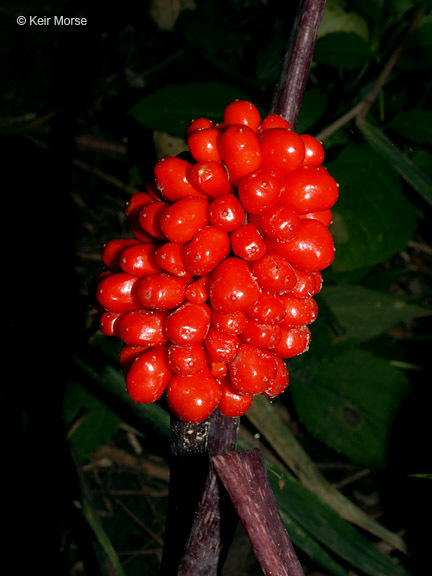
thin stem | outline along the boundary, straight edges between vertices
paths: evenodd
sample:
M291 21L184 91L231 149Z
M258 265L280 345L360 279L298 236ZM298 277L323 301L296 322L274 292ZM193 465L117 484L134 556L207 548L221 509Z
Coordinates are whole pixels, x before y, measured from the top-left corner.
M295 20L289 40L283 63L280 77L273 96L270 113L282 115L290 124L293 129L296 125L315 47L318 32L326 2L325 0L300 0Z

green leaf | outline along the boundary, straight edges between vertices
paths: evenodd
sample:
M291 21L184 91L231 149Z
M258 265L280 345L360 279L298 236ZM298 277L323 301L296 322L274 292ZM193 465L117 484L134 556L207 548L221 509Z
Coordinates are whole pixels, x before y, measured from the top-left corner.
M66 425L69 429L69 433L68 437L79 460L85 460L92 452L111 439L113 434L116 430L120 421L119 415L111 410L106 404L102 402L81 385L74 382L69 382L66 387L64 396L63 417Z
M404 249L414 233L416 224L415 209L403 194L400 180L395 172L364 144L351 144L332 162L327 166L330 172L340 184L339 198L333 210L333 223L330 228L335 242L336 251L333 269L338 272L371 267Z
M331 356L316 358L312 357L299 368L291 386L291 392L296 409L307 429L321 441L334 450L345 455L353 461L370 468L383 468L386 464L386 457L390 439L393 420L410 391L410 387L402 372L393 367L389 362L355 346L340 346Z
M432 144L432 110L418 110L414 109L405 111L397 115L388 125L389 128L411 141L416 143L429 145Z
M321 38L328 34L336 32L350 32L358 35L367 41L369 36L367 21L358 12L351 10L346 10L345 3L343 0L327 0L326 6L323 14L318 33L318 38Z
M420 315L431 314L429 310L420 306L409 303L404 297L380 292L360 286L347 284L328 285L320 296L331 309L341 327L346 330L346 337L361 340L368 340L384 332L399 322Z
M244 93L231 86L214 82L203 83L197 82L170 85L160 89L139 101L135 104L129 112L131 116L140 123L151 129L166 132L175 136L183 137L185 129L192 120L199 117L205 117L217 122L222 121L224 108L232 101L237 98L242 99L248 98Z
M305 133L318 122L325 112L328 104L328 96L319 89L311 89L313 90L306 91L303 96L296 128L296 132L300 134Z
M360 68L369 62L372 56L370 48L368 44L362 37L355 33L349 32L333 32L317 40L314 55L314 60L320 63L338 67L344 69L351 69Z
M347 562L353 567L356 573L360 571L368 576L409 576L404 567L395 563L392 559L380 552L378 548L355 528L343 519L329 507L292 477L289 476L273 463L267 463L269 480L283 519L291 518L320 543L323 547Z
M404 45L404 48L395 66L408 71L427 71L432 65L432 20L425 18L407 39Z
M389 162L393 169L397 173L427 202L432 205L432 180L415 165L407 156L403 154L385 134L377 127L367 122L359 122L358 126L370 147L378 153L383 158Z

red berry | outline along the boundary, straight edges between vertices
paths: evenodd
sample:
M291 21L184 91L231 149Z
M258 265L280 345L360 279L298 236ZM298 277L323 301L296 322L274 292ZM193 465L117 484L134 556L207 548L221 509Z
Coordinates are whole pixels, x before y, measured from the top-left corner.
M317 167L323 163L325 154L322 143L315 139L312 135L302 134L301 137L304 143L305 147L305 155L303 164L306 166L310 166Z
M165 334L172 343L181 345L192 344L198 344L204 341L210 326L211 313L209 307L205 304L198 304L186 301L172 312L166 319L165 324Z
M195 344L183 345L173 344L169 346L168 353L168 359L170 368L175 374L184 375L190 375L202 371L206 366L206 356L204 348L201 344Z
M208 224L209 220L209 202L203 198L191 197L180 199L169 206L160 214L160 227L163 233L169 241L181 244L189 242L197 232Z
M123 345L123 346L119 354L119 361L120 367L124 374L126 374L137 357L141 355L141 354L150 347L146 346L137 346Z
M281 255L274 252L268 252L258 260L251 263L252 272L263 290L280 294L292 289L296 281L296 277L292 267Z
M241 179L248 174L257 170L261 167L262 161L261 149L254 131L249 127L245 125L231 125L223 132L220 142L220 148L221 158L228 170L230 181L237 186Z
M154 173L157 186L162 195L169 201L174 202L182 198L194 196L205 197L205 195L194 187L188 180L187 176L190 165L187 161L177 157L166 157L159 160L154 167Z
M158 266L163 270L173 275L183 278L190 278L192 275L186 268L184 261L184 245L171 242L166 242L157 249L155 253L155 260Z
M259 231L267 238L279 242L285 242L294 238L298 231L300 226L300 218L294 211L282 204L278 204L261 214L253 214L249 215L249 221L256 226Z
M251 214L258 214L264 212L273 206L279 197L281 186L280 181L266 170L260 169L242 178L238 185L238 192L239 198L245 210Z
M285 316L281 324L283 326L298 326L310 324L316 320L318 313L318 306L316 302L313 298L300 298L287 294L281 296L285 309Z
M156 200L155 198L144 192L139 192L131 196L125 207L125 215L131 231L136 238L142 242L151 242L153 239L151 235L144 231L140 225L139 216L141 211L144 206Z
M303 298L308 298L315 294L317 283L316 279L315 274L320 274L319 272L315 273L310 273L294 268L297 280L295 285L287 294L294 297Z
M263 393L263 395L269 398L274 398L280 394L285 391L288 386L289 382L289 373L285 363L283 359L277 356L274 356L277 366L277 371L276 376L272 383Z
M282 297L271 292L263 291L252 307L247 310L247 316L256 321L265 324L276 324L281 322L284 318L285 314L285 310Z
M210 273L223 260L227 257L230 251L230 245L229 236L227 232L210 224L196 233L193 239L185 246L184 257L184 261L187 269L194 275L204 275Z
M252 261L256 260L265 254L266 248L263 238L255 226L250 223L245 223L230 234L231 247L235 255L247 261Z
M240 226L246 220L246 215L241 203L234 194L227 194L225 195L219 196L211 202L209 210L209 217L211 224L227 232L231 232Z
M160 219L162 214L170 205L166 202L153 201L143 207L139 215L139 224L142 230L148 234L152 239L153 243L155 238L161 240L166 240L166 237L162 231L160 225Z
M234 192L234 188L229 180L227 171L224 165L218 161L202 161L192 165L191 165L188 171L188 179L196 188L200 190L208 196L213 198Z
M307 214L301 215L298 217L301 219L313 219L321 221L327 228L332 222L332 211L329 209L326 210L317 212L311 212Z
M273 348L272 352L276 355L282 358L291 358L299 355L308 350L311 338L311 333L307 326L290 326L292 327L280 326L282 337L278 345Z
M126 385L127 391L132 400L139 403L152 403L159 399L162 395L171 378L172 374L168 364L167 346L158 346L160 347L150 348L141 353L132 364L129 369L126 376Z
M178 418L183 421L193 423L197 423L205 421L217 407L221 397L222 392L220 383L213 377L208 369L204 370L195 374L187 376L175 375L171 378L167 388L167 403L172 413Z
M241 124L246 125L256 132L261 123L261 115L255 105L248 101L240 100L235 100L226 107L224 113L224 122L228 124Z
M215 327L211 325L204 341L204 345L211 362L219 362L228 363L235 357L238 346L238 337L235 335L231 335L218 331Z
M271 114L264 118L260 127L258 131L259 137L267 130L275 128L281 128L289 130L290 126L289 122L281 116L275 114Z
M302 166L290 174L283 180L281 192L281 202L299 214L306 214L312 212L317 212L329 209L334 205L338 197L339 191L337 183L326 170L314 167Z
M129 238L125 239L114 239L107 242L104 247L102 253L102 260L105 265L113 272L118 272L121 270L120 263L120 257L122 253L127 247L135 245L139 245L139 241L135 238Z
M253 401L253 396L246 395L237 393L232 386L229 375L226 375L220 379L221 388L222 392L218 407L219 412L228 417L239 417L247 413L251 406Z
M211 127L195 131L188 137L187 143L192 156L196 162L209 161L219 162L221 158L219 147L220 143L221 135L220 131L216 127Z
M161 269L156 260L155 253L157 245L153 244L146 244L140 243L128 247L122 251L120 259L120 267L125 272L139 277L143 277L148 275L157 273L161 271Z
M172 309L184 302L186 285L184 279L178 277L165 272L150 275L141 279L137 287L137 298L141 305L150 309Z
M126 312L137 309L139 306L136 295L136 291L139 278L130 274L120 272L104 276L98 284L96 292L96 298L100 305L106 310L113 312Z
M274 348L280 341L282 337L282 334L278 324L263 324L249 318L247 325L240 337L244 342L269 349Z
M229 365L229 370L232 386L237 393L252 395L260 394L272 384L277 372L277 366L274 358L272 354L264 349L253 345L241 342L239 345L238 353Z
M275 173L280 179L300 167L304 161L305 147L303 141L299 135L292 131L282 128L274 128L264 132L261 137L259 142L262 150L262 166L269 171Z
M246 311L257 299L260 293L260 288L250 269L248 263L241 259L236 257L229 257L221 262L211 274L209 288L210 302L215 310L227 313L239 311Z
M167 311L151 310L146 310L140 309L125 314L119 323L119 335L125 344L132 346L158 346L165 343L167 339L164 329L165 320L167 316Z
M194 303L201 304L206 302L208 298L209 294L208 293L209 275L207 274L197 278L197 279L186 287L185 295L187 300Z
M192 120L185 130L184 136L186 141L187 141L190 135L194 132L201 129L210 128L214 127L214 122L207 118L203 117Z
M306 272L313 272L320 271L328 267L332 262L334 258L334 245L332 237L327 227L318 220L310 219L301 220L300 228L294 239L285 243L275 243L276 249L293 267Z
M212 310L212 322L218 331L223 332L227 334L232 335L240 334L245 328L247 324L247 317L244 311L237 311L229 313L226 313L215 310Z
M119 337L118 328L120 319L123 317L124 313L106 311L102 315L100 319L100 328L103 335L109 336Z

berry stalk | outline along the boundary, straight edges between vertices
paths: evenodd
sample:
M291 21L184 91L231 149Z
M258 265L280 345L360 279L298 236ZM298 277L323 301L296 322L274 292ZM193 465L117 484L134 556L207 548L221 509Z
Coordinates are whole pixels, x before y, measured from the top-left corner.
M274 92L270 113L281 115L290 123L292 130L296 125L313 55L318 32L326 2L325 0L300 0L284 58L280 76Z

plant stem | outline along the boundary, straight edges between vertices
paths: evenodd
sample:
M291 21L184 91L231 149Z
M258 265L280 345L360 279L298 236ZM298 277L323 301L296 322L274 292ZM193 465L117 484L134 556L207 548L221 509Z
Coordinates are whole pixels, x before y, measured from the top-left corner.
M326 2L325 0L300 0L285 55L279 80L274 93L270 113L282 115L290 124L293 130L296 125L312 59L318 32Z
M197 565L217 567L220 563L221 549L229 546L233 534L229 537L230 529L222 538L222 531L220 527L220 510L219 493L214 476L209 467L210 457L236 449L239 424L239 418L227 418L216 410L207 421L197 424L186 423L172 417L171 422L171 451L169 497L163 554L160 572L161 576L173 576L179 574L179 566L182 562L181 575L198 575ZM206 512L205 527L200 526L199 534L204 529L204 542L200 544L196 528L193 530L195 516L198 509ZM209 532L210 528L207 524L213 514L213 532ZM202 498L205 503L204 508L199 506ZM202 572L209 576L218 572Z

